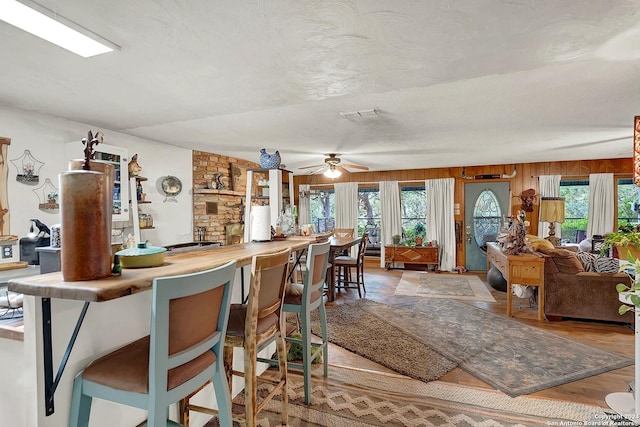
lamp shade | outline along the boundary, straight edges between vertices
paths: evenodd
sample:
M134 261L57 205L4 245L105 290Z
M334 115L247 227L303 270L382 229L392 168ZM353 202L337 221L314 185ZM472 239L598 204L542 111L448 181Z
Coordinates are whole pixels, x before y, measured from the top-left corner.
M560 223L564 222L565 218L565 199L561 197L542 197L541 200L540 207L539 220L544 222L548 222L552 223L556 222Z

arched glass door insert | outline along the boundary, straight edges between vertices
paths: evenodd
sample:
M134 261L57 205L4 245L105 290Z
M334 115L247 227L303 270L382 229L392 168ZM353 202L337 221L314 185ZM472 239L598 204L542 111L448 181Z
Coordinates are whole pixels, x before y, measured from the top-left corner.
M489 189L485 189L479 194L474 205L473 216L473 225L475 241L476 245L485 253L487 249L487 242L495 241L501 228L502 218L502 211L496 193Z

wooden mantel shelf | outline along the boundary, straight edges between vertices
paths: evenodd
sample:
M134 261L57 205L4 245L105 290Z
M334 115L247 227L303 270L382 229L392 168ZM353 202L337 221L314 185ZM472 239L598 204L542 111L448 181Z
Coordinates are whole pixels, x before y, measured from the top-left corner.
M223 195L244 196L246 192L240 191L227 190L207 189L194 189L193 192L194 195L199 194L205 195L208 194L219 194Z

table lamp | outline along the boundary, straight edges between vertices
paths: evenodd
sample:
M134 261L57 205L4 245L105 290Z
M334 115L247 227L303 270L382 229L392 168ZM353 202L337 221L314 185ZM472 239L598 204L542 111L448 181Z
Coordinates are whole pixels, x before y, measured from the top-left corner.
M548 240L555 246L560 246L561 239L555 236L555 223L562 223L565 219L565 199L561 197L541 197L539 220L542 222L549 222L549 235L545 238Z

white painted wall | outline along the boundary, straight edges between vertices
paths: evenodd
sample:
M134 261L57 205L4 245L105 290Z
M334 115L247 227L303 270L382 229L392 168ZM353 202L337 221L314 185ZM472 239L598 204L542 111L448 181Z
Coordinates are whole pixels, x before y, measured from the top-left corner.
M27 378L24 360L24 343L20 341L0 338L0 365L2 368L2 372L0 376L0 415L0 427L17 426L27 426L26 418L27 416L26 405L26 388Z
M26 236L30 225L29 218L37 218L49 226L60 222L59 213L52 213L38 209L39 198L33 190L41 186L47 177L58 188L58 174L68 168L64 150L64 143L78 141L78 156L82 154L81 139L87 135L88 130L104 132L106 144L122 147L128 150L130 156L138 152L138 161L143 168L142 175L150 179L143 185L148 198L152 203L144 206L144 211L153 214L155 230L142 231L142 238L149 240L151 244L160 246L193 240L192 225L192 157L191 150L131 136L92 125L74 122L64 119L19 110L0 107L0 136L11 138L11 144L8 148L8 160L19 159L27 148L37 160L45 163L40 172L40 182L34 186L18 183L15 178L18 170L9 162L8 192L9 196L10 233L22 237ZM183 192L176 197L177 202L163 202L164 197L159 190L159 182L166 174L178 177L183 182Z
M11 138L7 159L9 166L8 184L10 233L24 238L30 228L29 218L37 218L49 226L60 222L59 214L38 209L39 198L33 190L40 187L47 177L58 188L58 174L68 168L63 144L77 140L80 154L82 149L81 139L90 131L103 131L106 143L127 149L130 155L138 153L138 159L148 180L145 184L146 197L153 202L145 206L145 211L153 214L155 230L143 231L143 237L155 245L164 245L192 240L192 157L191 150L158 143L89 125L49 116L0 107L0 136ZM56 414L45 418L42 400L42 358L39 298L25 297L25 342L0 339L0 365L6 368L0 379L0 414L14 414L9 418L0 415L0 427L11 425L38 426L67 425L70 397L70 389L74 374L96 355L148 333L150 298L150 292L121 299L114 303L93 304L90 308L71 359L56 395ZM53 304L54 316L54 368L56 371L82 302L54 300ZM45 163L39 172L40 182L32 186L16 182L17 168L9 161L21 157L27 148L37 160ZM116 412L107 404L96 405L95 416L111 421L105 425L118 425L145 418L142 411L121 408ZM164 197L159 191L157 183L165 175L177 176L185 186L176 203L163 203Z

